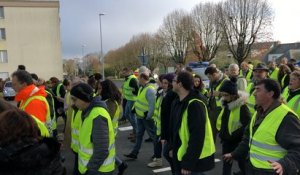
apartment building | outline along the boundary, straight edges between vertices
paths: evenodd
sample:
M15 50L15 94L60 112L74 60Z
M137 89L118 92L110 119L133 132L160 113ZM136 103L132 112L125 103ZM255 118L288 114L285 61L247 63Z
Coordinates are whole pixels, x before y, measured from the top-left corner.
M5 79L12 76L11 75L17 68L17 66L21 64L26 66L26 70L31 73L35 73L40 77L47 79L53 76L59 77L59 79L63 77L63 67L61 53L60 26L59 9L59 0L0 0L0 78Z

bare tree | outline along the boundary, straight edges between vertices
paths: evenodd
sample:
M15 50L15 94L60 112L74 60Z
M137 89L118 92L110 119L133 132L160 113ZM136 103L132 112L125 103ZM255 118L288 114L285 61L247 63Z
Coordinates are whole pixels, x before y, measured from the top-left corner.
M188 51L188 47L191 40L191 19L190 17L185 11L181 10L176 10L171 13L164 19L163 23L158 32L158 33L164 42L165 45L173 60L177 63L184 63L186 62L186 58Z
M194 54L198 57L199 60L205 61L209 61L214 58L217 52L221 39L222 36L221 27L218 21L217 5L213 3L208 2L206 3L201 3L195 6L192 11L191 14L193 21L194 32L192 36L193 42L193 44L191 44Z
M270 35L271 30L268 30L271 25L272 25L273 17L272 9L266 0L228 0L225 2L219 4L220 21L228 46L229 50L232 54L239 64L245 60L250 52L253 44L257 39L262 40Z

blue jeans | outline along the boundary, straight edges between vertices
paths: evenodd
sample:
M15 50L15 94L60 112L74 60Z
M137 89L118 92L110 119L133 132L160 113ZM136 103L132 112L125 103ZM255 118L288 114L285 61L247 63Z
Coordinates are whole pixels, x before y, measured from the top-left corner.
M124 114L127 120L129 121L133 128L134 134L135 134L137 126L136 118L134 114L132 112L132 108L133 106L135 101L127 100L125 107Z
M152 138L154 146L153 149L155 149L156 144L155 139L156 141L156 134L154 121L151 118L150 120L142 119L137 118L137 127L136 138L136 142L133 149L131 153L135 154L136 155L138 154L141 147L142 141L143 143L143 138L145 130L147 131L148 135ZM155 154L155 150L153 150L154 152Z

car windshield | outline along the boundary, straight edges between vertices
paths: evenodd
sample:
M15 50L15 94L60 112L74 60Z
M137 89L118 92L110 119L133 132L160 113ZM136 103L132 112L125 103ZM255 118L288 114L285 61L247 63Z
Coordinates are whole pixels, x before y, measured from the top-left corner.
M205 75L205 71L206 67L204 68L197 68L193 69L193 72L198 75L202 78L202 81L208 81L208 77Z
M5 87L12 87L12 82L7 82L5 85Z

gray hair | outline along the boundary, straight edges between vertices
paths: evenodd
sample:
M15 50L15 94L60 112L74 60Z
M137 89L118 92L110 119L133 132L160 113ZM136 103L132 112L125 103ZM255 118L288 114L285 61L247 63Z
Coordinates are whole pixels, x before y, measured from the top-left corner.
M230 64L228 68L231 69L239 70L239 66L235 63L231 63L233 64Z

